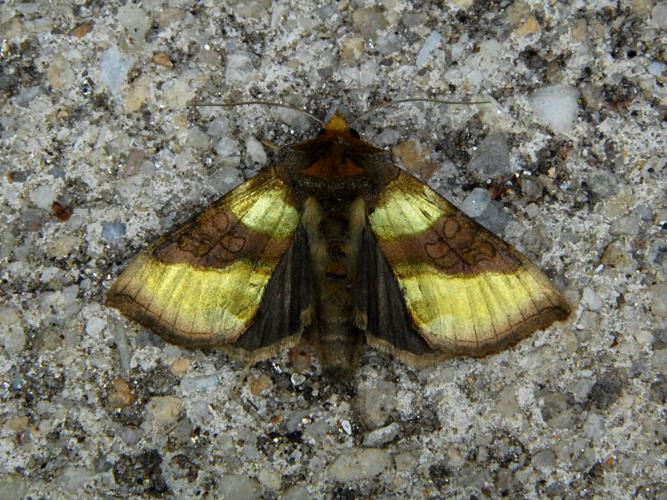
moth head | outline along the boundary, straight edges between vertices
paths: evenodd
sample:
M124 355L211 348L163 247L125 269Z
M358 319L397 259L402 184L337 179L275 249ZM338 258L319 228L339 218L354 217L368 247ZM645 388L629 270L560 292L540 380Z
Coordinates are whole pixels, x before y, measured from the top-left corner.
M350 127L347 121L340 111L336 110L329 120L325 123L320 135L324 134L327 135L336 135L342 137L351 136L356 139L360 138L359 133L354 129Z

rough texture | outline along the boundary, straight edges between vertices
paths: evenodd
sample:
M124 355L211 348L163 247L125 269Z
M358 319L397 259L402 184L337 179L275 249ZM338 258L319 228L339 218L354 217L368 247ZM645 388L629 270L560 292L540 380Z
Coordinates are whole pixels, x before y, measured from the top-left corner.
M667 493L665 402L667 371L667 194L664 122L667 110L665 38L667 10L660 2L432 2L427 9L402 0L382 2L160 2L5 2L0 10L2 72L0 76L0 278L0 498L63 498L112 496L345 497L620 497L659 498ZM336 105L355 114L390 99L418 95L490 101L480 106L402 105L365 116L354 126L371 142L395 151L415 173L459 205L466 199L474 214L534 259L564 289L575 310L570 321L538 333L508 352L481 360L461 359L417 371L369 351L350 386L329 387L314 359L295 374L286 354L252 368L238 396L233 392L243 369L218 352L185 351L166 344L102 305L110 282L137 251L259 169L271 147L314 136L318 128L302 114L285 109L191 107L195 101L258 98L292 103L323 118Z

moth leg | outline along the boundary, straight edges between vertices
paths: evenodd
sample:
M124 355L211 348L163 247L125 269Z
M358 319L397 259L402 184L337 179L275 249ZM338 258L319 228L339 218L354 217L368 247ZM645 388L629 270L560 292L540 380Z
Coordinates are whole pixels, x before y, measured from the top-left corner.
M248 376L250 368L255 364L251 362L246 362L244 366L232 391L231 396L235 399L240 397L240 393L245 382Z
M273 152L275 152L281 149L281 147L265 139L263 139L259 142Z
M328 259L328 255L326 243L320 233L320 226L323 216L322 210L315 197L310 196L305 200L302 218L302 223L306 231L310 248L313 270L316 277L314 282L319 283L324 276Z
M349 241L347 247L347 272L349 277L353 277L357 290L361 288L362 273L360 267L360 258L363 234L366 229L367 215L367 210L365 202L362 197L358 197L350 204L349 211ZM366 312L358 301L354 306L352 316L354 326L360 330L364 331L367 329L368 317Z
M355 305L353 313L353 323L356 328L363 331L366 331L368 326L368 316L366 312L362 311L358 305Z

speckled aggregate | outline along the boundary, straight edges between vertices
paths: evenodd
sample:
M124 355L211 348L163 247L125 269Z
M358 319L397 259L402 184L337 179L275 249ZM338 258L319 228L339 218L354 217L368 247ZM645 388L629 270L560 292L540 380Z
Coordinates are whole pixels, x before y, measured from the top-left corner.
M407 497L660 498L667 497L667 173L665 153L667 7L653 0L576 2L413 2L398 0L176 2L155 0L144 2L4 2L0 11L0 177L0 498L134 497L150 495L245 498ZM313 136L318 128L301 113L282 109L193 107L195 101L258 99L286 102L323 117L336 105L353 116L390 99L414 96L486 100L483 105L451 106L423 103L379 110L354 124L364 138L393 151L398 161L533 258L563 288L575 311L570 321L536 334L513 349L482 360L461 359L416 371L369 350L351 387L331 387L305 355L296 374L286 354L251 368L238 396L232 393L243 369L216 351L185 351L167 344L103 306L107 286L137 251L271 161L271 148Z

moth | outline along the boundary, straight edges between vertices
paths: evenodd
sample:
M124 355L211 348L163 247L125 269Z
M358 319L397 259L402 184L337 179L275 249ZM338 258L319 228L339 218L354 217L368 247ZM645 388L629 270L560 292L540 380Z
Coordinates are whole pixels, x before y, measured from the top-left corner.
M511 346L534 331L566 318L571 310L561 293L529 259L475 222L425 184L393 163L389 153L365 142L337 111L316 138L280 149L276 162L222 197L185 224L158 240L135 258L109 289L107 303L172 343L189 348L218 347L247 363L257 362L296 345L303 337L315 347L324 374L334 379L351 377L365 343L410 365L421 366L454 356L482 357Z

